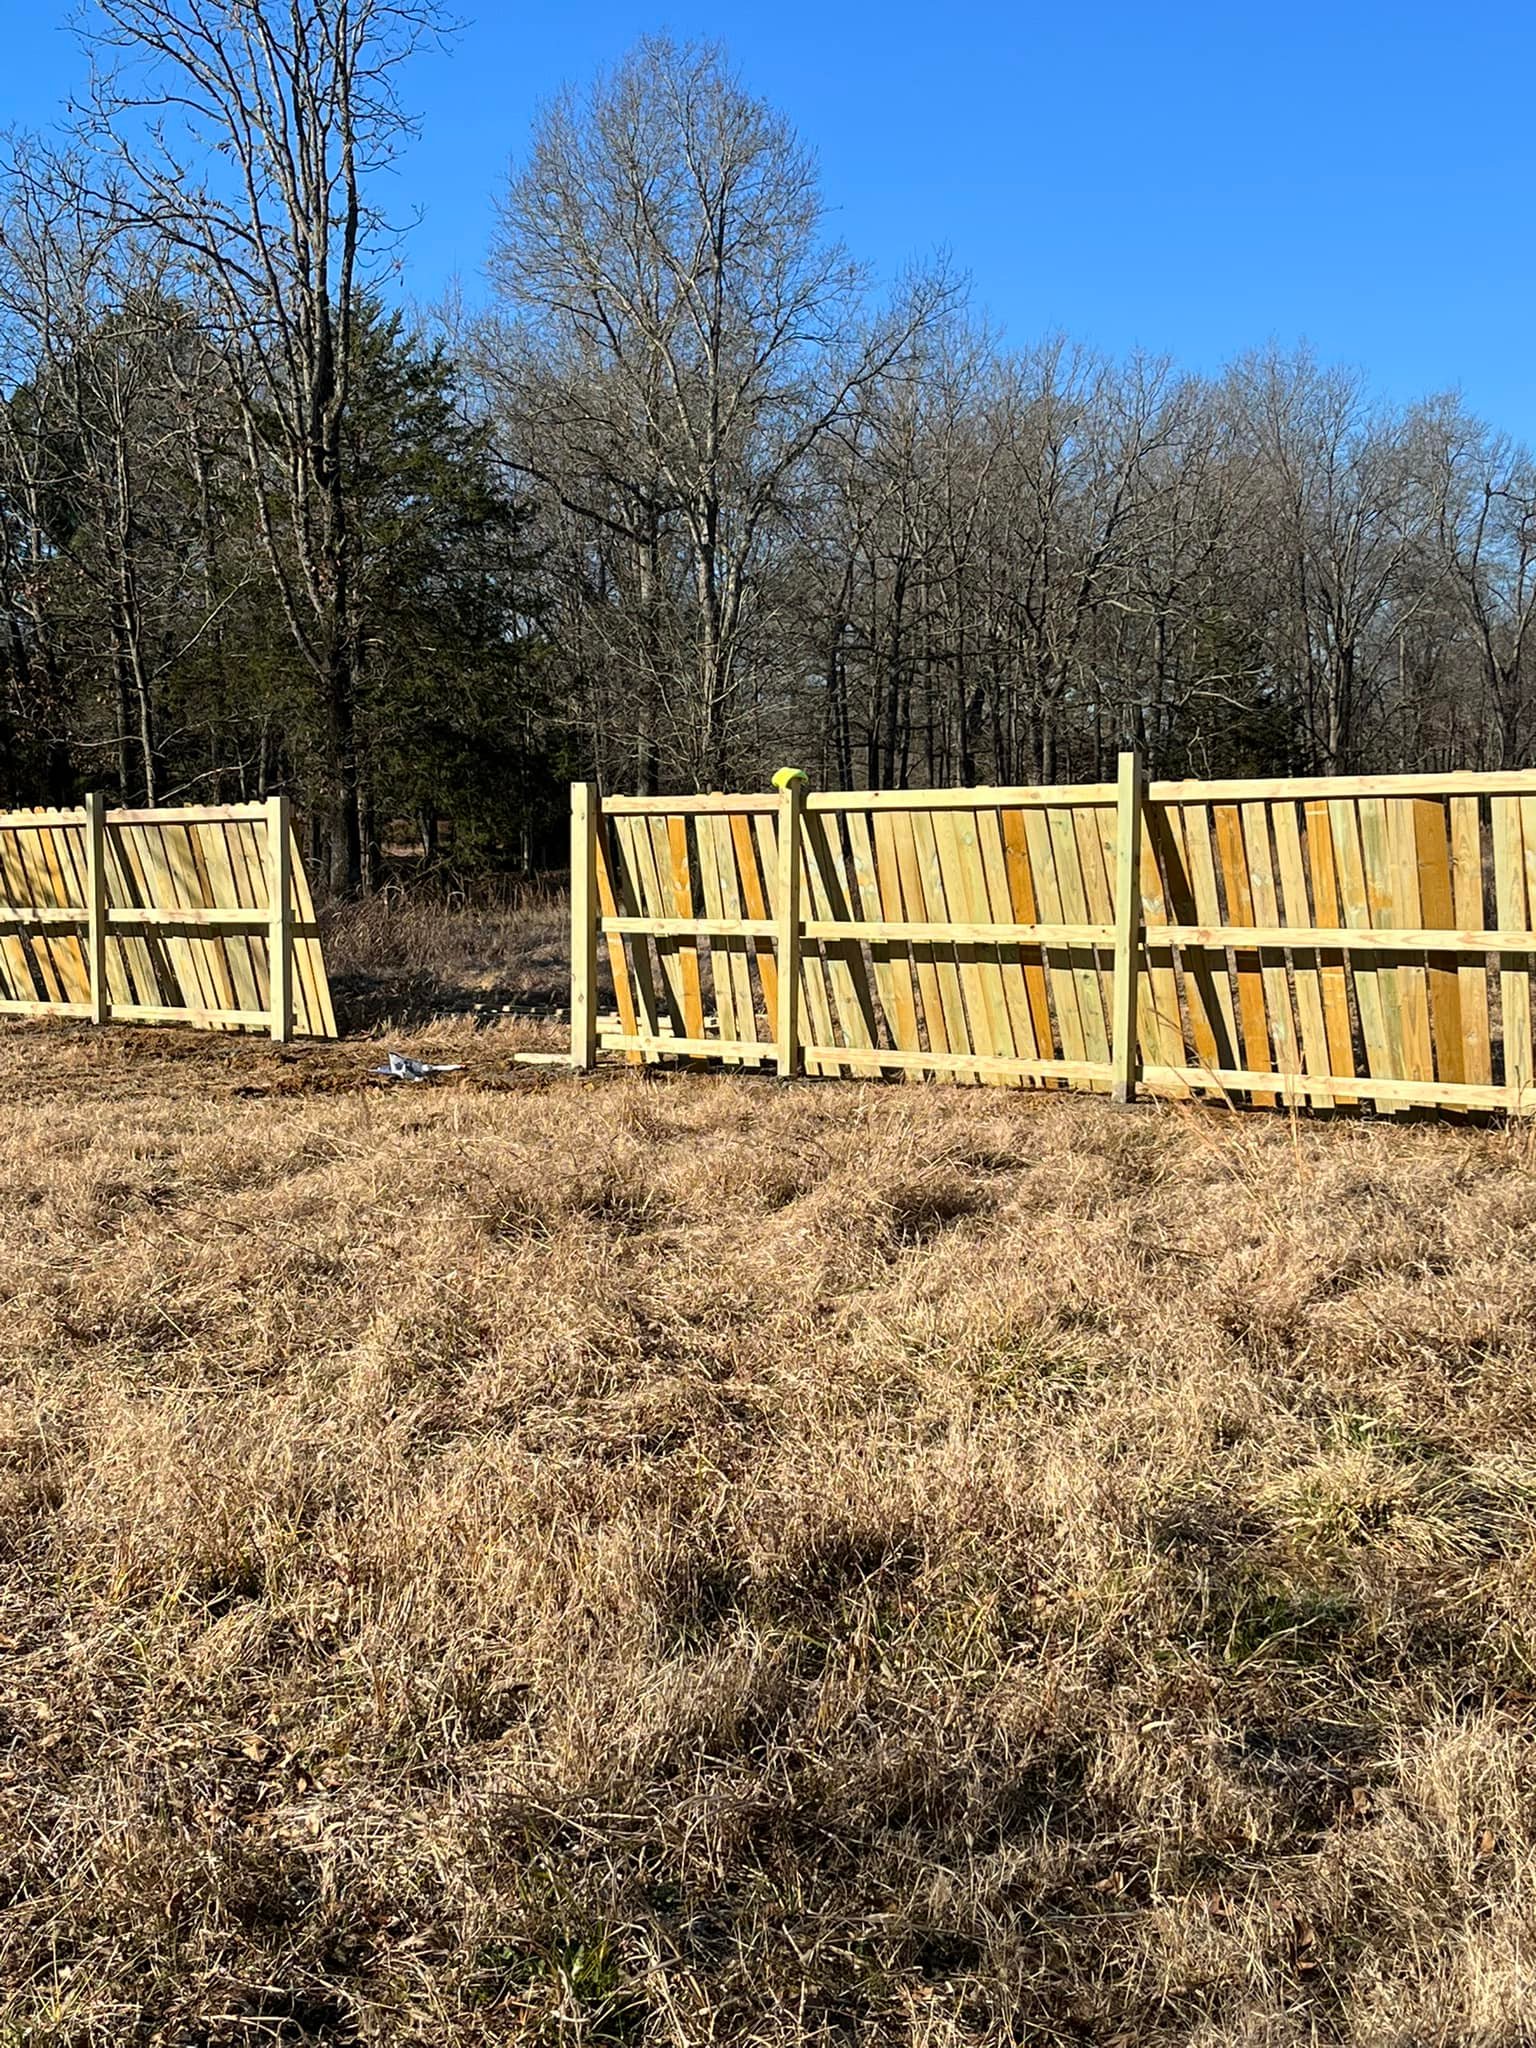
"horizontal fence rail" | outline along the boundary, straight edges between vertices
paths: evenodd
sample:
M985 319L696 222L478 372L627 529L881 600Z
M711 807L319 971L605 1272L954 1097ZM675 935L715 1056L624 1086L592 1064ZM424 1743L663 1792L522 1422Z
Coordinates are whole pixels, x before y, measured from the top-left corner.
M294 846L286 798L233 806L108 811L101 795L91 794L79 809L0 813L0 1016L56 1015L106 1021L182 1023L204 1028L266 1031L279 1043L296 1034L335 1038L335 1017L308 884Z
M798 1072L1086 1089L1325 1108L1527 1110L1535 1108L1531 978L1536 965L1536 771L1147 783L1137 757L1123 755L1115 784L810 794L801 776L780 775L775 794L603 799L580 784L572 794L572 1060L587 1067L605 1050L642 1063L677 1058ZM612 972L614 1011L597 1013L599 952Z

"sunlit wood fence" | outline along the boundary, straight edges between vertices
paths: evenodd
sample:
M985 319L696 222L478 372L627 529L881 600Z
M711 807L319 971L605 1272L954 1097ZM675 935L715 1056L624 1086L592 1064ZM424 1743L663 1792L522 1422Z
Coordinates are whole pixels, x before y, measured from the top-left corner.
M1207 1093L1253 1103L1528 1111L1534 1106L1531 977L1536 948L1536 771L1255 781L1145 782L1135 756L1124 755L1113 785L812 794L798 777L774 794L602 799L586 784L572 789L573 1063L589 1067L603 1050L637 1061L709 1058L788 1073L883 1075L1182 1096ZM598 957L606 947L615 1008L598 1014Z
M262 1030L281 1043L296 1034L335 1037L335 1018L308 885L295 849L286 800L217 807L107 811L100 795L91 795L81 808L0 813L0 1015L53 1015L105 1021L173 1022L211 1028Z

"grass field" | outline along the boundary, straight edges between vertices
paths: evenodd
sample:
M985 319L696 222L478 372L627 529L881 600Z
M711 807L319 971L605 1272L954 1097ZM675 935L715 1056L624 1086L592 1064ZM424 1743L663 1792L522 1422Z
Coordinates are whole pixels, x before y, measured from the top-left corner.
M408 1041L469 1065L431 1090L371 1081L377 1041L307 1051L171 1033L0 1027L0 2043L21 2044L546 2043L1514 2044L1531 2038L1536 1972L1536 1187L1525 1133L1231 1115L998 1091L510 1070L511 1032L454 1022Z

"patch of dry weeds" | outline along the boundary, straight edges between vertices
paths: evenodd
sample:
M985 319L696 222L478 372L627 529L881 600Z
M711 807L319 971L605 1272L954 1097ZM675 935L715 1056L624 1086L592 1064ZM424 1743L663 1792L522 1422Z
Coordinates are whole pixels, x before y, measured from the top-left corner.
M1525 2040L1536 1975L1536 1207L1529 1140L1518 1133L1227 1116L1004 1091L506 1074L502 1049L435 1090L360 1087L370 1047L274 1055L200 1041L18 1029L0 1035L0 1370L0 2040L6 2043L875 2043L1504 2044Z

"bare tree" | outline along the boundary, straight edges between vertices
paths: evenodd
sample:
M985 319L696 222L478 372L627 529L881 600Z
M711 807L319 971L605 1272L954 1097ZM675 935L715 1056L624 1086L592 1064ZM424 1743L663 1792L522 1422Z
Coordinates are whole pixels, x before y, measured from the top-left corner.
M442 23L430 0L95 0L89 35L95 63L91 133L120 167L112 203L171 248L228 365L265 552L294 644L319 687L324 715L331 883L336 890L355 890L363 874L357 712L364 643L358 611L355 522L345 483L345 428L355 393L354 323L362 284L389 254L393 238L369 194L371 177L392 160L410 126L395 91L400 66Z
M493 361L512 459L569 510L622 542L631 557L640 628L636 674L638 774L643 783L656 773L648 722L655 701L674 772L700 785L729 774L733 711L748 680L747 651L762 618L761 572L770 541L781 533L795 479L810 452L902 352L947 294L942 281L917 284L890 314L870 322L863 309L864 277L843 249L822 239L823 208L813 164L783 121L739 86L714 48L647 40L583 105L567 93L543 116L528 163L505 198L491 272L509 318Z

